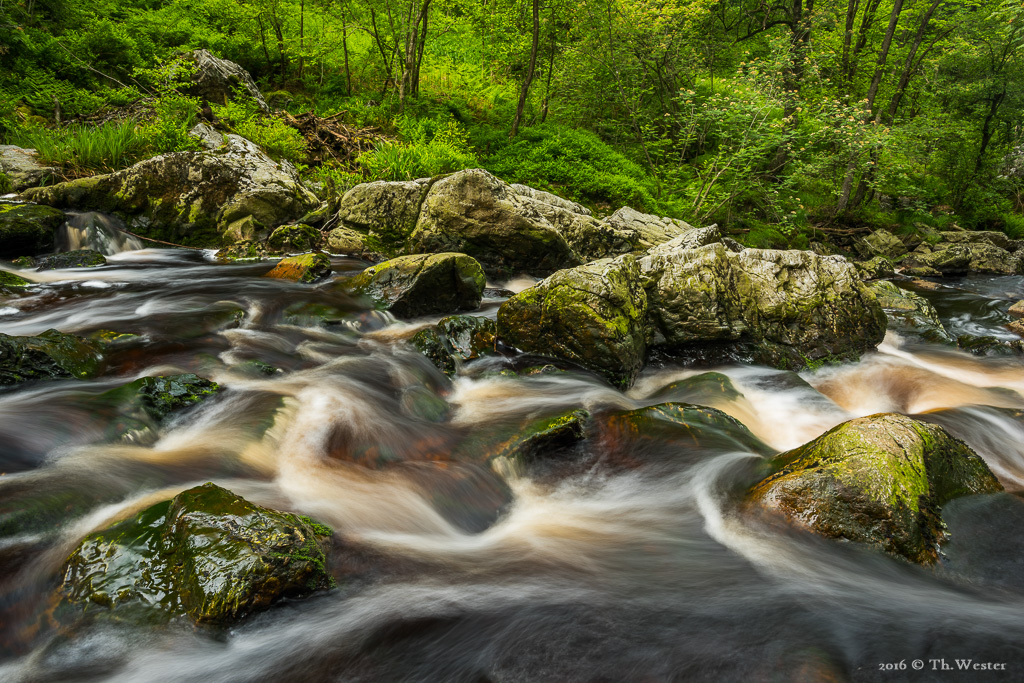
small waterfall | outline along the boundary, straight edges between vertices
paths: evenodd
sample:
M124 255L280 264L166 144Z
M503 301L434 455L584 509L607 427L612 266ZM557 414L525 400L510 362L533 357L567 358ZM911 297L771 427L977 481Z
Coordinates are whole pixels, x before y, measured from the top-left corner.
M111 255L126 251L132 251L145 248L140 240L123 232L127 226L117 218L107 213L91 212L67 212L65 221L58 238L60 251L68 251L82 249L91 249L107 255Z

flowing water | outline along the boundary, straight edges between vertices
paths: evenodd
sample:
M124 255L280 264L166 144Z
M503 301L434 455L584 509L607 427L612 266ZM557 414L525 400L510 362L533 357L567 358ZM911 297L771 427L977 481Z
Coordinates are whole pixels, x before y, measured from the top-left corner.
M0 395L0 681L732 681L1021 680L1024 676L1024 424L1024 364L1017 358L977 358L942 347L908 347L894 334L859 363L795 375L757 366L720 367L742 395L709 401L739 419L776 452L794 447L855 416L894 410L938 422L975 448L999 476L1009 493L954 501L944 511L952 538L937 568L915 567L867 549L808 536L740 509L741 492L762 474L763 456L720 443L686 443L656 434L627 439L588 438L569 459L523 471L485 466L477 445L529 419L583 406L594 415L660 403L659 389L704 370L669 367L650 369L625 394L584 373L545 373L519 378L498 375L505 358L480 360L451 382L403 341L428 320L403 323L371 311L329 283L314 287L260 277L270 264L214 265L202 251L138 250L113 255L105 268L29 273L38 283L0 305L0 333L32 336L50 328L85 335L104 329L140 336L112 348L100 379L39 382ZM223 633L181 625L143 627L106 620L62 631L47 619L62 562L84 535L191 486L212 480L259 504L309 514L335 527L333 568L340 587L314 598L285 602ZM195 371L227 389L156 433L120 438L117 415L102 393L140 376ZM1005 336L1005 309L1024 293L1021 278L972 278L926 294L956 329ZM1006 664L1007 672L960 670L965 660ZM335 279L344 279L366 264L336 258ZM483 314L493 316L498 300L488 300Z

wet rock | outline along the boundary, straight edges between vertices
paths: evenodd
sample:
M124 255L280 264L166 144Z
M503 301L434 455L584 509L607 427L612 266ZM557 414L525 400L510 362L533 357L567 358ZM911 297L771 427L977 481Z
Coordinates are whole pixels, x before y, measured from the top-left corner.
M318 248L321 238L321 232L310 226L302 224L280 226L271 234L267 241L268 250L277 253L293 253L308 252Z
M312 283L328 275L331 271L331 265L330 258L325 254L317 252L282 258L272 270L264 276L267 277L290 280L305 283Z
M162 422L172 415L177 414L215 395L221 389L217 383L193 374L145 377L135 381L130 386L137 388L144 409L155 421Z
M590 415L586 410L576 409L564 413L535 420L527 424L506 440L492 446L486 451L485 460L495 466L501 467L498 462L505 459L517 467L527 465L536 460L557 457L568 449L585 438L585 427Z
M873 545L912 562L928 564L935 562L945 534L940 515L943 504L965 495L999 492L1003 489L982 459L963 443L939 427L896 414L880 414L844 422L810 443L777 456L772 463L780 469L751 488L748 501L765 509L780 513L794 524L828 537Z
M640 262L655 334L653 344L667 354L687 357L709 348L720 355L719 360L734 359L757 362L784 369L798 369L814 363L854 357L877 346L885 334L885 317L872 292L859 280L853 267L842 257L818 256L812 252L747 249L736 255L717 243L693 249L673 248L666 244L650 250Z
M94 343L79 337L50 329L34 337L22 337L0 334L0 386L12 385L31 380L62 378L86 378L95 374L99 368L101 357L99 349Z
M117 214L128 223L132 231L146 237L179 244L204 247L224 245L224 232L236 221L251 216L262 225L272 229L301 215L320 204L315 196L302 185L294 169L286 162L275 162L254 144L236 135L226 135L226 146L217 150L176 152L152 157L124 170L27 190L25 196L40 203L63 208L85 208Z
M897 259L907 253L908 249L900 239L887 230L879 229L858 240L854 246L858 253L862 258L870 260L878 255L891 260Z
M103 531L87 536L65 563L59 592L69 612L107 610L116 618L160 621L184 615L202 624L229 625L286 597L301 597L334 585L325 565L331 529L310 519L258 506L210 482L181 493Z
M647 400L655 400L662 402L682 403L711 406L734 401L742 397L741 393L736 389L729 377L717 372L706 372L673 382L661 388L649 396Z
M1024 355L1024 340L1006 341L988 335L979 336L965 334L957 337L956 343L959 348L973 355L981 357L1017 356Z
M6 296L20 292L26 287L32 284L30 281L14 273L8 271L0 270L0 295Z
M414 335L411 340L412 345L434 363L437 367L450 376L454 374L459 363L465 362L487 355L493 354L496 340L496 323L491 319L473 316L451 316L443 319L435 326L421 330Z
M186 89L187 94L194 95L214 104L222 105L236 98L236 90L243 89L256 101L262 111L269 112L269 108L262 95L248 72L238 64L231 61L217 58L206 49L197 49L185 56L195 67L192 82Z
M406 317L475 309L479 306L485 283L484 271L475 259L460 253L440 253L403 256L372 266L350 280L348 284L354 293L369 297L378 306L390 311L397 316Z
M910 339L920 339L929 343L952 344L953 340L944 327L936 310L927 299L911 291L903 289L888 281L872 283L871 288L888 319L888 328Z
M568 360L603 376L616 386L629 387L643 366L647 342L646 318L647 300L636 259L628 255L613 259L604 259L575 268L560 271L506 301L498 310L497 319L498 338L503 342L526 352Z
M697 449L703 451L716 451L733 450L767 455L775 452L755 436L739 421L716 408L679 402L667 402L631 411L615 411L596 416L598 437L609 457L618 464L634 466L643 465L654 451L670 457L681 449Z
M1007 312L1010 317L1015 319L1019 319L1024 318L1024 300L1021 300L1011 305Z
M249 215L232 222L227 227L222 234L222 239L236 249L250 243L263 243L270 234L269 230L253 216Z
M854 262L854 265L861 279L868 280L891 277L895 274L894 266L890 260L883 256L876 256L868 261Z
M63 224L65 217L63 211L47 206L25 203L0 203L0 258L12 258L26 254L34 255L54 250L56 230Z
M62 269L96 267L106 265L107 261L103 254L93 250L83 249L34 258L34 265L38 271Z
M59 168L42 165L38 160L38 153L35 149L23 148L12 145L0 145L0 173L5 174L10 181L12 190L17 192L49 182L59 175Z
M1018 320L1014 320L1007 324L1006 327L1008 330L1019 336L1024 337L1024 321Z
M258 241L242 240L223 248L219 249L215 254L215 258L224 262L232 262L238 260L260 260L267 257L266 246L264 241Z

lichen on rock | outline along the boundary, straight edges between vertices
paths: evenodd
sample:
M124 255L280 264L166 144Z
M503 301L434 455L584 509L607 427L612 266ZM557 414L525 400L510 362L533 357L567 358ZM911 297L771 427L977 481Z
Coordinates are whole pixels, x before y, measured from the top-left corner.
M368 297L377 306L401 317L412 317L434 313L446 313L476 309L480 303L486 280L483 270L475 259L460 253L442 253L438 254L421 254L398 257L370 267L343 285L355 293Z

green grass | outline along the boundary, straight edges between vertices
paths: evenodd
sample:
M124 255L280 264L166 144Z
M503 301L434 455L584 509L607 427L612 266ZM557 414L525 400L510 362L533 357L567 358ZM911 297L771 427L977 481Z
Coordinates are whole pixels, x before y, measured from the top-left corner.
M39 128L21 132L13 136L13 144L38 150L41 161L76 171L112 171L123 167L144 153L147 141L138 133L136 121L104 123L98 126L77 125L56 129Z

